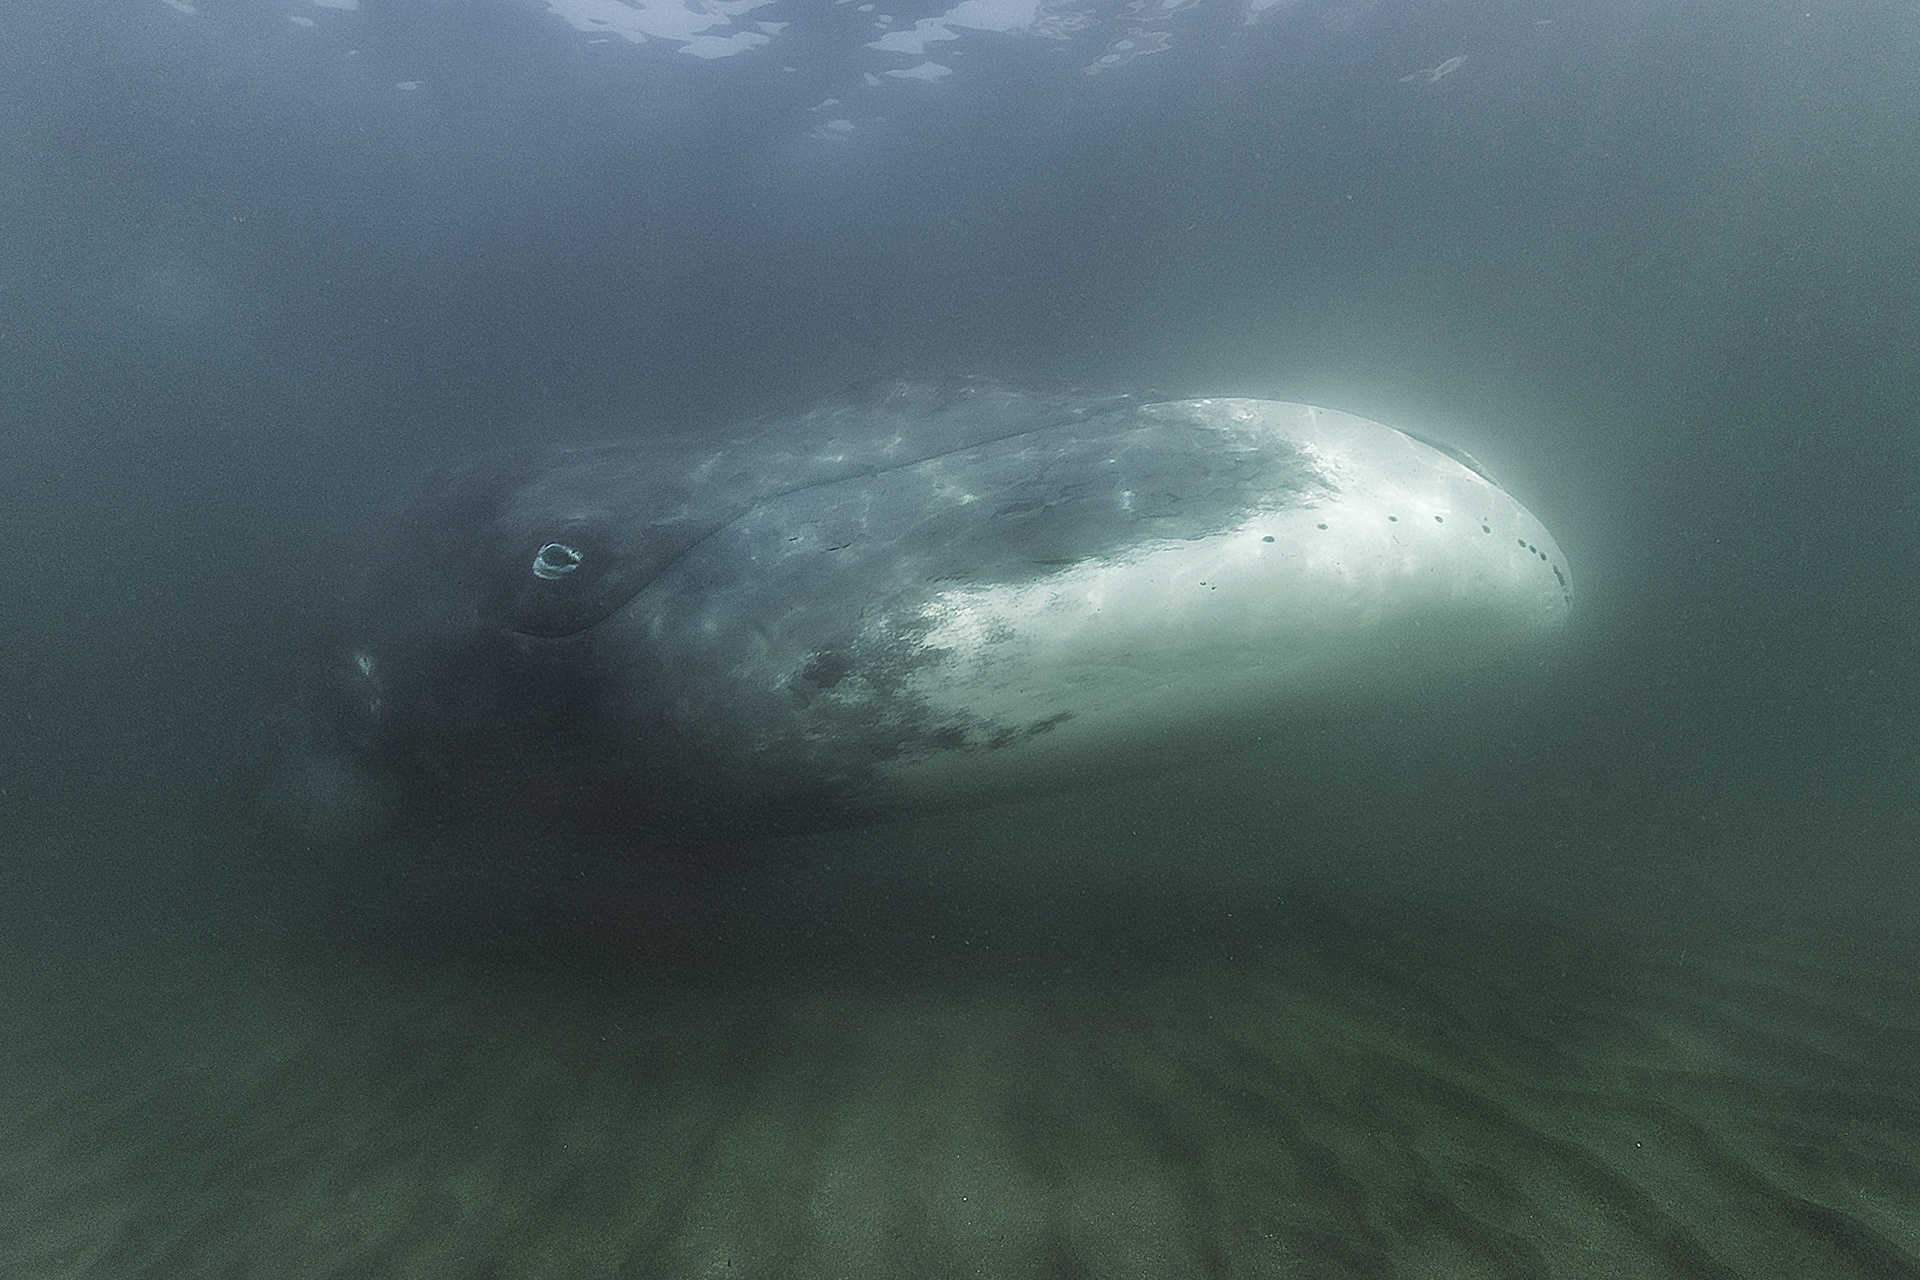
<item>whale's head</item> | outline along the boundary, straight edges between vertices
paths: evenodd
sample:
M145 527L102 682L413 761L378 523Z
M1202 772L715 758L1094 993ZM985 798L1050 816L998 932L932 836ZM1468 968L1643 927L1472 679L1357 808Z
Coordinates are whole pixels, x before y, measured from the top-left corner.
M415 797L458 810L520 805L745 826L811 822L1052 787L1176 764L1302 723L1508 670L1566 627L1573 597L1570 569L1547 527L1462 451L1349 414L1298 404L1235 398L1142 403L1127 397L1041 396L967 384L889 384L771 424L724 445L669 447L637 441L511 455L440 475L403 521L315 686L313 752L342 764L308 771L308 791Z

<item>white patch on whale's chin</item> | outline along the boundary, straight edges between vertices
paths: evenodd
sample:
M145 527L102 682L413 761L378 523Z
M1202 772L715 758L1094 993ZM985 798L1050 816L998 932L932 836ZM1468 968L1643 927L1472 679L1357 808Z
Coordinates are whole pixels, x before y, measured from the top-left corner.
M1046 729L1009 735L992 750L911 753L886 767L901 785L927 794L1001 787L1013 776L1030 786L1104 758L1123 769L1135 755L1163 765L1333 709L1420 692L1437 677L1490 666L1563 628L1570 607L1562 558L1545 528L1512 498L1453 458L1376 423L1294 405L1213 401L1166 407L1240 431L1277 432L1317 458L1333 489L1311 504L1255 508L1233 527L1206 538L1151 543L1021 584L955 587L928 605L923 648L936 658L912 676L910 689L940 719Z

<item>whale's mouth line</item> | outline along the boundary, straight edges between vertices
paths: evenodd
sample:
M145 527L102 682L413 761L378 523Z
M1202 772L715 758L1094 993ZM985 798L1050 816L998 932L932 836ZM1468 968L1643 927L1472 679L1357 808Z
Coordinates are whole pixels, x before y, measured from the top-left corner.
M1425 434L1402 428L1392 428L1406 437L1454 460L1490 484L1499 487L1499 483L1479 461L1466 450Z

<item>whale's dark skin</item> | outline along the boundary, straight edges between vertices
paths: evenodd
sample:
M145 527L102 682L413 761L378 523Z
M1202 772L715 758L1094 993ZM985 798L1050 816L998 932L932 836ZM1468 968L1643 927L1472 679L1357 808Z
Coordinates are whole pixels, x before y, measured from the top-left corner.
M1355 688L1385 689L1559 627L1570 599L1563 562L1542 526L1459 455L1376 424L1307 406L1026 392L979 381L881 383L762 425L726 444L627 442L523 451L440 473L405 517L343 620L346 635L312 683L309 756L352 780L351 802L394 813L519 811L608 820L642 830L793 830L1111 776L1216 750Z

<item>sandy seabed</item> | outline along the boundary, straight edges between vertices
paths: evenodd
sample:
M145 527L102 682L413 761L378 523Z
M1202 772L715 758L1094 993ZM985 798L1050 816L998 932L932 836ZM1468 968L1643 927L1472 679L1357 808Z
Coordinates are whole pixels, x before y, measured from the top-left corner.
M421 943L403 912L351 946L320 945L334 922L283 945L182 965L143 986L140 938L119 937L89 978L80 959L18 961L0 1024L0 1273L10 1277L1570 1277L1883 1277L1920 1275L1920 948L1836 924L1782 930L1740 911L1653 929L1516 900L1476 907L1348 892L1206 895L1146 882L1090 902L1082 888L1007 889L1004 908L935 909L926 893L828 906L845 886L811 873L795 882L811 905L768 912L746 891L686 894L643 926L573 930L565 964L528 963L559 918L629 909L590 893L528 913L439 905L434 927L460 940Z

